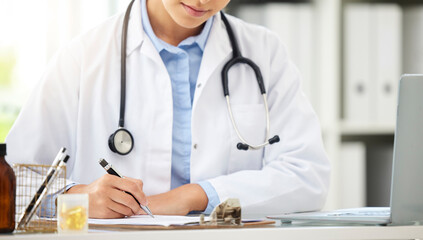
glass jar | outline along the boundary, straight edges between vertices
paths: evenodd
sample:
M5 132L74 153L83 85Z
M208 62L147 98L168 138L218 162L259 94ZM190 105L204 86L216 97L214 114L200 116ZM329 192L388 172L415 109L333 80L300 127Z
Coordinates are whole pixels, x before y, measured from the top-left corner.
M16 187L16 180L14 172L10 165L6 162L5 158L6 154L6 144L0 144L0 233L6 233L13 232L15 228L15 209Z

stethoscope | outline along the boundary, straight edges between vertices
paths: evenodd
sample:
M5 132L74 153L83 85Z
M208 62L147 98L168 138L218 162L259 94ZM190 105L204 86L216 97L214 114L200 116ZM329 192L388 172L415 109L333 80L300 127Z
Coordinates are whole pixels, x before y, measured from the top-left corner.
M224 13L221 12L222 19L226 27L233 51L233 56L224 66L222 70L222 82L224 95L226 99L227 106L231 121L238 137L242 141L237 144L237 148L240 150L255 150L260 149L269 144L273 144L280 141L278 134L269 139L269 131L270 127L269 120L269 112L267 100L267 96L263 80L260 69L252 60L242 57L232 29ZM256 145L250 144L242 137L234 119L230 103L228 81L228 75L230 68L237 64L247 64L254 70L262 97L264 102L266 114L266 135L265 139L268 139L264 143ZM121 155L127 155L132 151L134 144L134 139L132 135L128 130L124 128L125 103L126 87L126 51L129 17L132 6L135 0L132 0L127 9L125 15L123 25L121 43L121 94L120 109L119 126L117 130L110 136L108 141L111 151Z

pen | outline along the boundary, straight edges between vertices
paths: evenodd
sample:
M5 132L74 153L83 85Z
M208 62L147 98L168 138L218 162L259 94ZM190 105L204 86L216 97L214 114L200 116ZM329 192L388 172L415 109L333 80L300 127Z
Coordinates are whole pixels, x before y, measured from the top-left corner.
M108 163L105 159L101 159L100 158L99 163L106 171L106 172L110 174L118 177L123 178L123 176L116 171L112 166L112 165ZM144 211L150 216L153 218L154 218L154 216L148 207L149 206L144 206L140 204L138 200L130 193L125 191L125 193L126 193L132 196L138 204L139 204L143 211Z

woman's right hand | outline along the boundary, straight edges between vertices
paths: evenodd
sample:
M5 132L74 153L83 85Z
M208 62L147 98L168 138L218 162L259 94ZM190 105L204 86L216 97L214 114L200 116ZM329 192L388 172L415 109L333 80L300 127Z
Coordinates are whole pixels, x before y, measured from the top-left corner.
M145 214L133 197L127 193L131 193L142 205L147 206L147 199L143 191L143 183L141 180L129 178L122 178L108 174L105 175L88 185L75 185L66 192L67 194L78 193L88 193L89 197L89 218L120 218L134 215Z

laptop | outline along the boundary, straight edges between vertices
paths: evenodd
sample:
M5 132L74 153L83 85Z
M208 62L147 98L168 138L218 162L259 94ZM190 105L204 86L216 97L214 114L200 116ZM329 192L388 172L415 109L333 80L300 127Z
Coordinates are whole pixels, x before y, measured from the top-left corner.
M289 223L293 221L320 223L365 224L390 225L408 225L423 224L423 75L403 75L400 80L398 96L397 117L397 121L395 133L391 189L390 207L366 207L362 208L346 209L324 212L311 212L287 214L268 216L271 219L278 219L285 223Z

